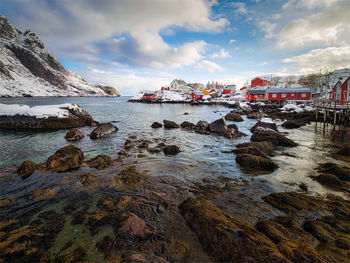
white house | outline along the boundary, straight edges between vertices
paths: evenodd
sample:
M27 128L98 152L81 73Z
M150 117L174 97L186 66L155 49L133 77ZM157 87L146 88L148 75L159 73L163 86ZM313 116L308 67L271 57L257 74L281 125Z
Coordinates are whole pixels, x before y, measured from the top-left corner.
M186 89L187 85L186 82L180 79L174 79L170 84L170 89L171 91L184 92L187 88Z

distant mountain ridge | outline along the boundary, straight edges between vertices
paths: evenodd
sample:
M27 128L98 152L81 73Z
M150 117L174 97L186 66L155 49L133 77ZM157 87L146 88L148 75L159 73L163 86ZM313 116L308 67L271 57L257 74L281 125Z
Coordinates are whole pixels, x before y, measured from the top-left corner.
M10 24L6 17L0 14L0 97L46 96L121 96L119 92L113 87L100 84L92 84L88 83L78 75L65 69L61 63L52 55L46 49L42 41L32 31L28 30L24 32L20 31Z

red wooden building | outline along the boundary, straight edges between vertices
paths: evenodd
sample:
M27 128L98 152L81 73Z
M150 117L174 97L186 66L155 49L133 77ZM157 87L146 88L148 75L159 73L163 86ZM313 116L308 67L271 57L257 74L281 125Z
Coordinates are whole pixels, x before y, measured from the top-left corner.
M329 99L336 101L334 100L340 101L341 104L343 104L350 101L350 77L348 77L342 82L339 81L335 84L330 93Z
M251 80L251 87L263 86L270 85L270 81L257 77Z
M170 90L170 88L168 87L161 87L162 92L164 90Z
M149 100L156 99L156 94L154 93L145 93L142 98L144 100Z
M246 96L246 100L252 101L257 100L264 100L266 99L265 94L266 94L266 90L247 90Z
M195 91L196 92L192 92L191 97L192 100L200 100L202 99L204 95L203 92Z
M307 88L297 89L276 88L272 88L267 90L266 97L267 100L276 101L282 101L286 100L290 101L297 100L310 100L311 98L311 90Z

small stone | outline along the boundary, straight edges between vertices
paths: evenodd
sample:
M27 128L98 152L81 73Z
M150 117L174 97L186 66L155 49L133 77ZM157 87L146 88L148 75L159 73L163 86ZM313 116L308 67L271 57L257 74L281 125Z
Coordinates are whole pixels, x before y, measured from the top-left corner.
M180 151L179 147L175 145L167 145L169 146L165 146L163 150L164 154L169 155L177 155Z
M158 122L154 122L151 126L153 128L161 128L163 125L162 124Z

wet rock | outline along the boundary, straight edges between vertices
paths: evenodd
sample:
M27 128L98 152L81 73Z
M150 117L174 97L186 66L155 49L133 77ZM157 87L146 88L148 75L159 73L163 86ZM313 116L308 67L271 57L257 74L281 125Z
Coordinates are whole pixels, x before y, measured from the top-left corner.
M40 228L39 232L41 233L40 238L39 244L41 245L41 248L46 249L50 248L53 244L55 240L58 233L62 231L65 222L65 218L63 214L60 214L53 210L49 210L39 214L39 218L45 219L45 221L44 225Z
M209 123L206 121L198 121L197 124L197 129L203 131L205 131L209 129Z
M232 129L238 131L238 128L236 124L229 124L228 126L227 124L227 129Z
M136 166L128 166L128 167L122 170L119 175L120 176L115 179L122 181L120 182L128 186L135 188L137 187L139 183L146 180L147 178L144 174L137 171L135 167Z
M148 152L153 154L160 153L162 151L161 148L151 147L153 148L148 148L147 150Z
M268 158L268 156L258 148L253 146L248 146L250 147L244 147L232 150L233 153L238 154L248 154L258 156L265 158Z
M348 181L349 183L350 179L350 169L346 167L340 167L339 165L332 163L327 163L320 165L320 170L321 172L330 174L334 175L340 179L341 180Z
M85 133L79 129L78 128L74 128L70 130L69 130L65 136L64 138L68 141L76 141L81 139L85 137Z
M283 127L287 129L290 129L299 128L304 125L303 123L292 120L288 120L282 124L282 128Z
M141 149L145 149L148 148L148 147L151 142L146 140L140 140L139 142L138 140L138 145L137 147Z
M278 244L283 240L290 240L294 239L294 237L292 233L282 225L278 223L274 222L270 220L261 220L263 221L259 221L256 225L256 229L261 232L263 233L271 240L276 244Z
M225 117L225 119L228 121L232 121L239 122L243 121L243 119L240 114L232 112L228 113Z
M112 248L113 248L114 244L114 240L109 236L104 236L102 240L101 240L96 243L96 247L103 253L105 257L104 258L105 260L110 256Z
M164 127L164 128L169 129L179 128L180 126L176 123L172 121L166 120L163 121Z
M124 234L130 237L136 237L143 238L150 234L154 233L154 230L149 226L141 219L136 215L132 213L127 213L129 214L122 215L121 224L120 223L119 233Z
M350 250L350 242L348 240L341 238L337 239L335 241L335 246L342 249L346 250Z
M192 130L196 128L196 125L190 122L186 121L184 121L181 125L180 124L181 128L185 129Z
M278 244L278 248L281 253L287 257L289 261L287 262L299 263L297 262L310 263L323 263L327 262L313 247L309 245L302 242L295 242L292 240L283 240Z
M80 181L84 187L88 187L94 184L95 182L96 175L88 173L86 173L81 175L80 176Z
M176 154L180 153L180 150L178 146L174 145L168 145L164 147L163 150L164 154L169 155L178 155Z
M271 159L249 154L238 154L236 157L236 162L240 165L246 168L254 170L274 171L278 168L277 164L274 163Z
M189 113L187 112L185 112L184 115L189 115Z
M297 144L291 140L287 138L283 135L277 132L266 131L256 130L251 137L251 141L259 142L262 141L269 141L273 143L274 145L279 146L289 147L293 147L297 146Z
M278 250L274 243L265 236L253 228L232 217L206 200L201 199L187 198L179 207L180 211L187 223L197 235L205 251L217 262L289 262Z
M209 128L209 130L210 132L222 135L227 131L227 126L226 122L224 118L222 118L210 123Z
M175 240L170 246L168 254L169 254L168 257L171 262L185 262L190 258L191 254L191 249L190 245L186 242L185 241Z
M253 134L256 130L267 131L273 131L278 132L277 125L271 119L267 118L263 118L257 122L250 130Z
M161 128L163 125L162 124L158 122L154 122L151 126L153 128Z
M309 232L311 234L316 238L322 242L325 242L333 240L336 235L336 232L328 225L324 223L319 220L311 220L313 221L308 221L304 223L303 227L305 231Z
M248 136L246 134L234 129L230 129L228 128L224 134L224 138L225 137L229 139L239 138L244 136Z
M81 245L70 252L61 256L56 257L55 262L60 263L70 263L81 262L85 262L86 260L87 254L85 250Z
M76 212L72 215L71 225L83 224L85 220L86 216L86 211L82 210L80 210Z
M27 178L36 170L40 168L40 165L37 164L29 160L27 160L23 162L19 168L18 173L18 174L22 179L26 179Z
M132 254L126 262L129 263L150 263L148 262L157 263L169 263L169 261L168 261L163 258L157 256L145 254L137 253L139 254Z
M252 147L258 148L259 150L267 155L272 155L274 151L275 147L273 143L269 141L263 141L259 142L250 142L238 144L236 146L237 148Z
M304 183L300 183L299 186L299 188L303 191L307 192L308 190L308 186Z
M264 113L260 112L249 112L251 113L247 113L247 115L246 115L248 119L259 119L263 117L264 115Z
M128 138L132 140L133 140L137 139L137 135L133 134L134 135L129 135Z
M324 173L317 176L313 177L312 178L317 181L321 184L332 188L339 188L342 186L342 182L336 176L332 174L328 174Z
M50 156L45 163L45 167L49 170L57 172L64 172L69 171L75 169L79 169L83 163L84 159L84 155L82 151L77 147L73 145L69 145L64 147L63 147L56 151L54 155Z
M132 141L127 139L124 144L124 148L127 150L131 149L132 147L136 146L136 143Z
M125 151L127 150L122 149L116 153L120 156L126 156L129 154Z
M100 170L102 170L112 165L113 163L113 162L110 156L106 155L99 155L91 159L86 162L90 168L94 168Z
M336 152L337 155L348 156L350 156L350 146L348 145L344 145L346 146L343 146L340 150Z
M101 124L91 132L90 137L92 139L98 139L102 137L117 131L119 129L111 123L110 122L108 123L103 123Z

